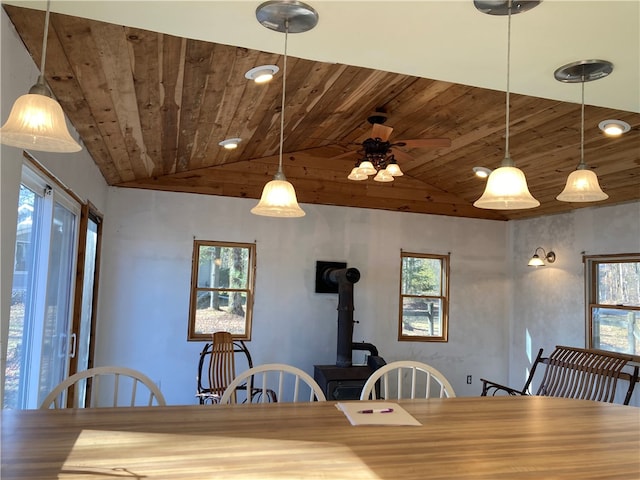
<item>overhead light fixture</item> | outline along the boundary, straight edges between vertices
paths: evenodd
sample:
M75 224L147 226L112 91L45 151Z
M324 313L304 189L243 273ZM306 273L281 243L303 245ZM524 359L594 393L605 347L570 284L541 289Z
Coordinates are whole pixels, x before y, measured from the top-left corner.
M273 79L274 75L279 71L279 67L275 65L262 65L251 69L245 73L245 78L252 80L256 83L264 83L268 82Z
M363 142L363 146L366 153L362 159L357 161L347 179L359 181L367 180L369 176L374 175L374 180L380 182L390 182L394 181L394 177L398 177L404 175L393 154L389 154L388 142L383 142L379 139L368 139Z
M287 181L282 169L283 158L284 126L287 62L287 48L288 34L305 32L315 27L318 21L318 14L312 7L301 2L293 1L267 1L256 8L256 17L263 26L272 30L285 33L283 72L282 99L279 151L279 163L278 170L273 179L265 185L259 203L251 210L252 214L275 217L303 217L305 213L298 204L294 187L291 183Z
M541 204L530 194L524 173L515 166L515 162L509 156L509 111L510 89L510 54L511 32L511 16L535 7L539 2L533 1L529 2L508 0L507 2L495 1L481 1L477 0L473 2L479 11L493 15L508 15L507 69L505 156L499 168L492 171L488 178L484 193L473 205L478 208L500 210L509 210L535 208Z
M532 257L528 262L528 266L546 266L545 260L548 263L554 263L556 259L556 254L552 251L547 252L541 247L537 247ZM538 255L538 251L542 251L542 258Z
M473 171L476 176L483 179L488 177L491 173L491 169L485 167L475 166L477 167L473 167Z
M232 150L237 148L242 139L235 137L237 138L232 138L226 139L220 142L219 141L219 145L228 150Z
M618 136L630 131L630 125L626 122L620 120L610 119L599 122L599 127L606 135L613 136Z
M607 76L613 71L613 64L607 61L599 60L587 60L571 63L557 69L554 73L556 80L566 83L581 83L582 96L581 101L581 129L580 152L580 161L575 170L570 173L563 191L555 199L566 202L590 202L606 200L608 196L600 187L597 176L587 165L584 160L584 112L585 108L584 87L585 82L596 80Z
M19 97L15 102L5 123L0 130L0 143L15 147L39 151L66 153L81 151L82 147L72 138L67 128L65 117L62 109L58 102L53 99L51 93L44 80L50 8L50 0L47 0L40 72L36 84L32 86L28 93Z

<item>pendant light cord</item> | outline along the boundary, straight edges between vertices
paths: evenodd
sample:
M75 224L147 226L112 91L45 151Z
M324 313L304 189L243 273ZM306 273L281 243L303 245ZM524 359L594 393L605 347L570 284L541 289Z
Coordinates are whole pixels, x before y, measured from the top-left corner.
M50 0L47 0L47 6L45 16L45 24L44 28L43 41L41 62L40 75L44 77L46 59L47 41L49 23L50 9Z
M506 96L506 122L505 155L505 159L510 159L509 148L509 138L510 110L509 106L510 100L510 53L511 31L511 20L512 2L513 1L509 0L508 5L508 31L507 54L507 73Z
M287 18L285 21L285 44L284 49L283 72L282 99L281 113L280 132L279 160L278 174L284 176L282 169L283 157L284 128L284 115L285 111L286 89L287 61L287 49L288 41L289 21Z
M581 144L580 155L580 162L578 168L585 167L584 156L584 117L585 107L584 90L585 78L583 73L581 85L582 94L581 99L581 141L580 146Z

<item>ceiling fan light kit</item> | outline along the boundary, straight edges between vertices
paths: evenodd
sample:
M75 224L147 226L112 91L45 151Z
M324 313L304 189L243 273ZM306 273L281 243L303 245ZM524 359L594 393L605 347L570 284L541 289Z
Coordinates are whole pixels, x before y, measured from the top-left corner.
M257 215L285 218L292 217L303 217L305 213L298 204L295 190L292 184L287 181L282 168L283 158L284 124L287 64L287 46L288 34L305 32L315 27L318 21L318 13L311 7L303 2L293 1L268 1L258 6L256 10L256 19L266 28L285 33L285 39L283 61L283 76L279 150L279 161L278 170L273 179L265 185L259 202L250 212Z
M556 80L566 83L581 83L581 129L580 152L580 161L575 171L570 174L563 190L555 199L566 202L591 202L604 200L609 197L601 188L596 174L586 164L584 158L584 111L585 107L584 92L584 86L585 82L601 79L609 75L613 70L613 63L602 60L584 60L565 65L557 69L554 73Z
M509 210L535 208L541 204L530 194L524 173L516 167L509 154L509 138L510 58L511 30L511 15L536 7L540 2L530 1L514 1L510 0L506 2L494 1L483 1L475 0L474 3L477 9L483 13L494 15L508 15L507 65L506 114L505 156L500 166L489 175L483 195L472 204L478 208L497 210Z
M40 73L36 84L32 86L28 93L19 97L15 102L5 123L0 130L0 143L15 147L40 151L62 153L70 153L79 151L83 148L72 138L67 128L65 117L62 109L58 102L53 99L51 93L44 80L47 40L50 11L50 1L48 0L46 10Z

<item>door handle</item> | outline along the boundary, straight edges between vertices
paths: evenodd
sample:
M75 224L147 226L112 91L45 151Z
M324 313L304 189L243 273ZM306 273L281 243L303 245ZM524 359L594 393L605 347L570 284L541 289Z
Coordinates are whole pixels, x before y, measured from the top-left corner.
M75 358L76 354L77 342L77 337L76 333L72 333L71 336L71 352L69 355L70 358Z

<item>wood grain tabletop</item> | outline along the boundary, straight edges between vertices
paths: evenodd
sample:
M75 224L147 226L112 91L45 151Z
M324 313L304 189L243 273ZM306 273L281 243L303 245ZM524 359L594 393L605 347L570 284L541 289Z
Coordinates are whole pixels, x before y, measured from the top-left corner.
M461 397L448 399L400 400L399 404L420 422L422 426L352 426L334 402L288 404L181 406L122 408L2 411L2 479L83 479L87 478L182 479L444 479L640 479L640 408L589 401L534 396L530 397Z

